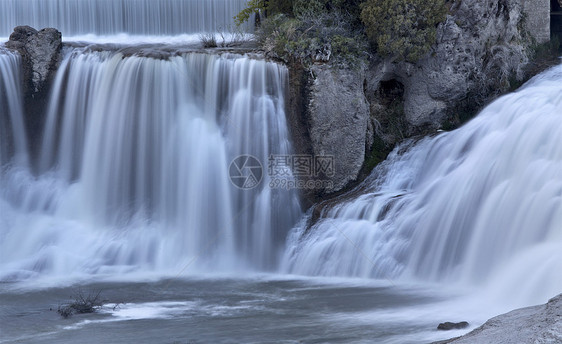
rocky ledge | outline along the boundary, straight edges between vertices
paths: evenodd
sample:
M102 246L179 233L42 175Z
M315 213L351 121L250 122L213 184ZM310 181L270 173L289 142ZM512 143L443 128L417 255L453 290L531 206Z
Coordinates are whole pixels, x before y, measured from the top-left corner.
M547 304L519 309L490 319L485 324L469 333L464 336L433 343L434 344L487 344L491 343L498 344L562 343L562 294L550 299Z
M51 28L46 28L39 31L29 26L17 26L6 44L6 47L19 52L23 60L23 64L24 80L31 82L30 89L31 93L35 93L40 92L45 85L56 71L60 60L60 55L62 47L62 35L58 30Z

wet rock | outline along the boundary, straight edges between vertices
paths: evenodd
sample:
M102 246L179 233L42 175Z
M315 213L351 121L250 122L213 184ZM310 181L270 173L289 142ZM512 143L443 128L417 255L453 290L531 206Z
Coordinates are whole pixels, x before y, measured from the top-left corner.
M440 323L437 328L439 330L445 330L462 329L467 328L469 325L469 323L465 321L456 323L450 322L448 322Z
M309 131L313 154L317 157L333 157L334 169L332 174L319 175L317 179L323 179L332 182L332 186L321 190L327 193L335 192L341 190L350 182L355 180L358 176L364 161L368 122L370 117L369 107L363 88L365 77L365 69L338 69L325 64L318 64L311 67L312 77L308 107L309 119Z
M9 41L5 44L9 49L16 50L22 56L24 77L29 93L37 93L43 90L56 71L60 62L62 45L62 35L58 30L51 28L42 29L38 31L31 27L27 26L17 26L11 35Z

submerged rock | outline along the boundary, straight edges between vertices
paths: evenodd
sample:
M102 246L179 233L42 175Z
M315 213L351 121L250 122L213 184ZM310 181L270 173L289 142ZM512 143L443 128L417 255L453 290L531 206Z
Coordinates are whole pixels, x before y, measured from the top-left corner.
M547 304L519 309L493 318L489 320L483 325L464 336L434 343L443 344L451 343L456 344L486 344L490 343L499 344L556 343L562 343L562 294L550 299Z
M469 325L469 323L465 321L460 322L456 323L450 322L440 323L437 328L439 330L445 330L462 329L467 328Z

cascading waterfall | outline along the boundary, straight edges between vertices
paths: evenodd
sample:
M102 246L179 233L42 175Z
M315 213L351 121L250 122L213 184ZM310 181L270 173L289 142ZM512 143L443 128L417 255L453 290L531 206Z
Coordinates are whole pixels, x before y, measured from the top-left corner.
M20 57L0 46L0 166L3 166L12 160L17 165L24 166L28 164L27 149L27 142L23 119L23 110L21 86L20 63Z
M117 52L85 52L76 49L67 55L57 73L47 114L38 177L11 175L5 188L18 188L18 200L7 199L14 221L1 230L0 253L3 278L19 278L40 274L57 275L151 271L178 273L185 267L213 270L248 267L270 270L279 258L286 233L301 215L296 192L269 189L267 175L259 186L250 190L237 189L229 180L229 164L236 156L247 154L254 156L266 167L269 154L291 154L284 112L284 92L287 70L276 64L235 55L210 55L193 53L161 59L133 56L126 57Z
M396 149L384 163L377 168L362 187L364 194L324 211L324 217L306 232L304 224L295 229L290 238L283 265L287 272L312 275L393 278L413 277L417 279L475 284L484 283L504 284L503 292L510 290L509 295L514 295L513 284L518 286L517 294L528 302L541 302L562 290L562 196L562 67L557 67L534 79L518 92L503 97L489 106L476 118L462 128L414 143L407 143Z
M88 34L105 35L112 35L120 33L126 33L136 35L165 35L169 36L190 33L224 31L232 29L233 17L245 7L247 0L66 0L1 0L0 5L0 37L8 37L17 25L28 25L38 29L48 27L55 27L66 36L72 36Z

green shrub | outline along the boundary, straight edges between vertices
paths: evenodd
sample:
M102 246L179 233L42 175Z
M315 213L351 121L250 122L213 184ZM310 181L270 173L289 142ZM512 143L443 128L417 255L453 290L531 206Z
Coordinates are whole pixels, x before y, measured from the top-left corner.
M248 0L245 8L239 13L234 17L236 25L239 26L248 21L253 14L263 13L266 16L270 16L278 14L285 14L292 15L293 4L293 0Z
M261 20L261 26L256 32L256 38L268 55L286 62L300 62L305 65L316 62L328 62L335 63L343 67L356 66L366 58L368 49L367 40L362 31L362 25L359 19L360 8L359 4L361 0L250 0L246 9L235 18L239 25L249 19L252 14L259 12L266 14L266 18Z
M361 33L353 31L348 27L348 20L339 13L325 12L323 14L305 15L301 13L298 18L290 18L284 15L279 15L268 18L263 22L261 28L257 31L256 35L261 46L270 57L277 58L286 62L299 62L306 66L314 62L333 63L341 67L359 66L367 57L366 52L368 47L365 43L366 39Z
M361 19L365 27L366 34L378 53L383 56L391 56L399 60L405 60L411 62L415 62L425 55L435 42L437 25L445 19L447 11L444 0L368 0L361 4Z
M296 17L309 16L315 14L321 14L326 12L326 6L327 0L294 0L293 8L293 12Z
M245 8L239 13L234 17L235 23L238 27L247 21L248 21L251 16L260 12L261 11L265 11L266 7L265 0L249 0Z
M293 11L294 1L296 0L268 0L267 3L267 15L272 15L283 14L291 16L293 15Z

